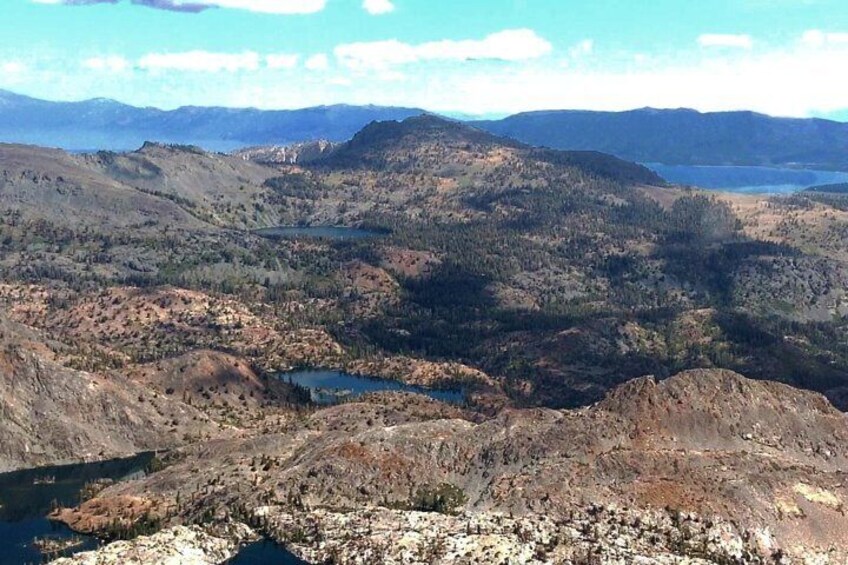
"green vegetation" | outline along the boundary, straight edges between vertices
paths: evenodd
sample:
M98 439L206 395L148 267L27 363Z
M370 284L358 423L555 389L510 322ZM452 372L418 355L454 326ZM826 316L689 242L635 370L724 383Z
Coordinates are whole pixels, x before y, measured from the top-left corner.
M436 486L428 486L420 487L413 498L407 504L407 509L424 512L433 512L445 514L455 514L467 501L467 496L460 488L448 483L443 483Z

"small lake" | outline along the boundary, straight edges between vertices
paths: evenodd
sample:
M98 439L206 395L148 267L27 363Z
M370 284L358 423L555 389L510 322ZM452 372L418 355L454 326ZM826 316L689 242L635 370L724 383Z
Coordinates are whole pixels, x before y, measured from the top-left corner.
M308 370L310 371L298 371L280 374L280 378L287 382L309 389L312 402L323 405L336 404L369 393L385 391L398 391L422 394L437 400L454 404L462 404L465 400L464 392L429 389L410 385L397 381L358 376L338 371Z
M40 564L58 557L69 556L79 552L97 549L102 544L96 537L77 534L64 525L52 522L45 518L55 503L70 507L79 503L79 492L88 482L106 478L118 481L143 477L153 455L148 453L125 459L85 464L37 468L0 474L0 557L0 565L17 565ZM262 540L245 546L229 563L236 565L308 565L289 551L282 546L270 540ZM82 544L47 559L32 545L33 539L47 536L57 539L71 539L76 537L82 540Z
M41 554L32 544L34 538L47 536L58 539L69 539L75 536L83 540L82 544L54 557L65 556L81 551L96 549L100 542L92 536L79 536L63 525L45 519L54 503L66 506L79 504L79 493L85 484L93 480L107 478L116 481L143 476L145 468L152 458L152 454L144 454L132 458L85 464L39 468L0 474L0 565L38 564L44 561Z
M385 234L378 231L347 227L335 226L279 226L254 230L253 233L265 238L276 239L287 239L312 238L334 240L357 240L380 236Z
M754 194L785 194L797 192L812 186L848 182L848 173L842 172L799 169L739 166L705 166L667 165L655 163L645 163L644 165L657 173L671 183L695 186L705 189Z
M278 544L273 541L265 539L245 546L240 551L234 558L227 562L227 565L308 565L308 562L302 560L287 550L282 545Z

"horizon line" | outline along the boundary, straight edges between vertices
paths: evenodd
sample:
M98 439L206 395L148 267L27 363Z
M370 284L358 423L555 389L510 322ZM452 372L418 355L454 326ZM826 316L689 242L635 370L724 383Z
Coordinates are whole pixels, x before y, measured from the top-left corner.
M745 108L729 110L700 110L696 108L683 106L677 107L662 107L646 106L617 110L601 110L586 108L552 108L529 110L524 110L517 112L493 112L481 114L458 110L432 110L415 106L373 104L375 103L356 104L341 102L286 108L261 108L253 106L197 105L187 104L166 108L150 105L137 105L106 97L95 97L71 100L62 100L42 98L0 87L0 93L6 93L15 96L41 102L60 104L78 104L102 102L115 104L141 110L152 110L162 112L172 112L189 109L215 109L240 111L274 112L293 112L324 108L346 107L351 108L378 108L420 111L425 114L432 114L462 121L495 121L518 115L551 113L556 112L577 112L611 114L620 114L644 111L671 112L691 112L703 115L716 114L748 113L778 119L803 120L820 120L846 124L848 120L831 117L810 116L804 117L775 115Z

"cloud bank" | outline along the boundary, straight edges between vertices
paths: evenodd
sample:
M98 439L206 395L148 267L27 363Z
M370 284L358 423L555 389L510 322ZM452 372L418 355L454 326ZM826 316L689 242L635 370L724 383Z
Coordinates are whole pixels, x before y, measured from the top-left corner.
M391 0L363 0L363 9L373 15L379 15L389 13L394 11L395 7Z
M552 45L533 30L525 29L515 29L494 33L481 40L444 40L413 45L396 40L343 44L334 48L334 54L343 66L356 70L379 69L425 61L451 61L484 60L519 61L542 57L552 51Z
M0 53L0 87L23 87L28 94L49 98L59 89L68 98L107 96L135 104L171 107L176 104L240 106L245 104L265 108L287 108L339 103L425 107L433 111L487 114L503 114L533 110L572 108L603 110L623 110L638 107L691 107L705 112L748 109L776 115L793 116L831 115L848 107L848 75L838 72L848 58L848 32L807 29L774 45L755 37L750 42L706 40L679 51L654 53L622 51L603 42L586 39L571 45L554 46L530 29L500 31L479 39L456 39L418 43L393 40L341 44L331 50L218 52L201 50L178 52L156 50L133 58L110 52L49 58L33 53ZM104 73L120 73L121 80L109 80Z
M218 53L196 50L187 52L162 54L156 53L146 55L139 60L138 64L139 68L150 71L167 70L198 72L215 72L226 71L230 72L243 71L254 71L260 69L260 56L254 52L246 52L239 54Z

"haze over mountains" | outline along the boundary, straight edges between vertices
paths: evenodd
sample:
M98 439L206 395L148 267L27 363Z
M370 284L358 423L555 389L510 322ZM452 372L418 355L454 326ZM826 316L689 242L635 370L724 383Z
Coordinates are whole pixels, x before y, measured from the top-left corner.
M848 171L848 124L829 120L776 118L750 112L701 113L688 109L660 110L647 108L624 112L556 111L522 113L499 120L470 121L473 126L526 143L558 149L600 151L633 161L671 165L714 165L755 166ZM340 105L277 111L188 106L169 111L129 106L112 100L98 99L79 102L48 102L0 90L0 141L59 147L73 151L138 149L147 140L196 145L216 152L257 145L282 145L313 140L346 141L371 121L400 120L426 112L416 108Z
M228 151L249 145L270 144L286 144L306 140L327 139L337 141L348 139L369 122L376 120L397 120L421 114L424 110L409 108L391 108L375 106L324 106L297 110L265 111L253 109L238 109L188 106L169 111L152 108L138 108L107 99L95 99L77 102L51 102L27 97L0 90L0 140L4 141L58 147L74 151L136 149L149 140L170 143L197 145L212 151Z

